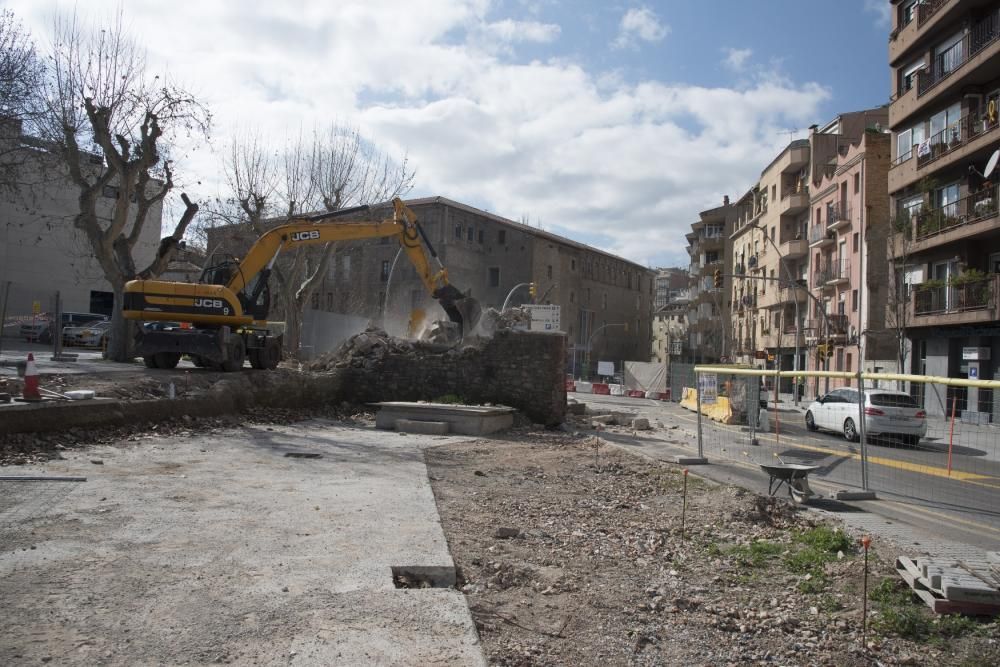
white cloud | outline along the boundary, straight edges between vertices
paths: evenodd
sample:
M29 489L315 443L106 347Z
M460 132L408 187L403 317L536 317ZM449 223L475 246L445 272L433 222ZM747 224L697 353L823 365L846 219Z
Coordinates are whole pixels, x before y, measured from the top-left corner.
M636 39L648 42L654 42L662 40L670 31L669 26L662 24L656 14L647 7L630 8L625 14L620 22L618 35L612 44L616 48L636 47Z
M864 10L875 15L875 23L878 27L888 29L891 24L891 6L887 0L864 0Z
M787 140L780 130L817 123L819 106L830 96L824 87L777 77L756 77L739 89L678 85L649 79L636 84L614 73L590 71L567 59L521 62L506 52L479 48L483 26L506 23L493 18L488 0L370 0L353 3L263 3L251 12L240 2L176 0L173 12L153 0L128 2L130 24L149 49L151 63L169 63L169 70L211 107L215 118L215 148L195 150L178 168L193 196L214 197L220 178L221 149L238 128L254 125L279 144L288 134L336 119L357 124L389 151L407 154L418 175L412 196L441 195L517 219L526 212L552 230L605 248L641 263L681 263L686 260L684 236L699 210L720 205L723 194L740 195ZM54 0L6 0L44 42ZM92 0L104 11L113 12L119 0ZM532 28L525 32L539 38L552 32ZM500 34L514 40L516 32L502 28Z
M728 68L735 72L743 72L747 62L752 55L753 51L749 48L743 49L729 48L724 50L726 55L722 62Z
M553 24L549 24L531 21L517 21L509 19L490 23L484 26L484 32L506 42L514 42L523 41L544 43L554 41L560 35L560 26Z

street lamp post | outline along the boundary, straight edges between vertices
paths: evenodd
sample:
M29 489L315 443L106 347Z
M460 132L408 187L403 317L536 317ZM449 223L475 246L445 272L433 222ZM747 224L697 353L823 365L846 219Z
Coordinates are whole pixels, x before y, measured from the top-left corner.
M784 257L774 240L770 238L766 230L758 224L754 224L756 228L762 231L766 242L771 244L778 256L779 265L784 267L789 286L794 291L792 296L795 310L795 339L793 365L793 372L797 372L799 368L799 361L800 351L799 340L801 333L801 324L798 300L795 290L797 289L796 283L787 264L783 262ZM777 333L777 353L776 357L777 367L780 371L780 362L781 338L783 334L784 322L782 317L779 331ZM793 401L796 407L799 403L798 378L797 374L793 379Z
M610 324L605 324L595 330L588 338L585 351L585 360L584 369L587 375L587 379L590 380L590 367L589 367L591 347L591 342L598 333L607 328L614 327L622 327L626 326L625 323L614 323Z

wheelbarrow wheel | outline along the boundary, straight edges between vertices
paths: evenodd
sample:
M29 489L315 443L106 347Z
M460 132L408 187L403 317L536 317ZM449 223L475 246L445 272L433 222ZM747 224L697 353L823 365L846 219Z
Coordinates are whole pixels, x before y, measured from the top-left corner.
M798 479L789 480L788 484L790 497L795 504L802 505L807 503L813 497L814 493L811 489L808 484L807 478L803 477Z

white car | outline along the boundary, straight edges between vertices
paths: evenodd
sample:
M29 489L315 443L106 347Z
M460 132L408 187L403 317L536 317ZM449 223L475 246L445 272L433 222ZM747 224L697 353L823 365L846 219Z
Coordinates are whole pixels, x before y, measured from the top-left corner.
M915 445L927 434L926 414L909 394L900 391L881 389L866 389L864 413L866 435L870 437L877 436L898 436L906 445ZM859 394L857 389L841 388L830 392L810 404L805 415L806 427L811 431L822 429L842 433L848 441L857 441L860 437L860 412L858 404Z
M104 320L102 321L95 321L82 326L66 327L63 330L63 339L64 345L72 345L92 347L102 347L108 335L111 325L110 321Z

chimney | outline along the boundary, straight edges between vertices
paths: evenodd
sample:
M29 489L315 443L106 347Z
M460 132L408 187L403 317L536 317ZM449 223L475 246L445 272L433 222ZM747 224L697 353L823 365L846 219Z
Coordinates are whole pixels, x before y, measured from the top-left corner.
M730 204L730 200L728 195L724 195L723 200L723 204L724 206L728 206Z
M814 125L809 126L810 135L815 134L817 129L818 129L818 125L816 124L812 124Z

